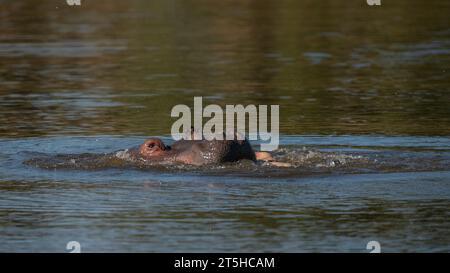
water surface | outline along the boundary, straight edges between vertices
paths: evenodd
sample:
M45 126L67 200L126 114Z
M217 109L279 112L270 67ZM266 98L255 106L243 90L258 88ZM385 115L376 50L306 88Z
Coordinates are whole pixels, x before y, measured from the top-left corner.
M126 138L122 137L100 136L96 137L72 137L30 138L0 141L0 175L3 179L0 188L0 218L2 245L3 251L64 251L65 244L71 240L80 241L84 251L200 251L289 251L345 251L364 252L366 243L373 239L380 241L384 251L448 251L449 240L450 142L448 138L378 137L351 136L343 137L302 136L281 138L285 145L276 153L277 159L294 164L293 168L277 168L245 162L219 165L211 167L169 166L161 167L119 162L110 158L115 151L134 146L143 141L143 137Z
M337 1L178 1L172 0L82 1L82 7L68 7L64 1L0 1L0 251L64 252L67 241L80 241L83 251L177 251L281 251L285 252L322 251L345 251L366 252L367 241L379 240L383 251L422 252L449 252L450 167L450 22L448 1L382 1L382 7L368 7L365 0ZM145 166L115 159L104 155L138 145L148 135L167 137L171 127L170 109L177 104L193 105L193 96L203 96L204 104L280 104L281 148L274 153L277 159L291 163L294 167L281 169L245 162L200 168L181 166Z

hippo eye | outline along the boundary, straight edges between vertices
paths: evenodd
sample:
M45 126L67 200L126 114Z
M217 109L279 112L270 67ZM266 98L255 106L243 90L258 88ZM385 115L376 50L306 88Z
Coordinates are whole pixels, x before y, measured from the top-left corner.
M148 144L149 149L150 148L152 148L156 145L153 143L152 143Z

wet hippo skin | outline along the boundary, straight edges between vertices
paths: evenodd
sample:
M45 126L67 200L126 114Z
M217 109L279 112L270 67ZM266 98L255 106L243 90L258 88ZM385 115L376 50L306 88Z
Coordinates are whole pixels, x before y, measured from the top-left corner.
M171 146L165 145L161 139L157 138L150 138L143 143L139 148L130 151L134 156L144 160L164 162L175 162L187 164L197 165L212 164L228 162L233 162L245 159L256 161L256 155L250 144L247 140L181 140L174 142Z

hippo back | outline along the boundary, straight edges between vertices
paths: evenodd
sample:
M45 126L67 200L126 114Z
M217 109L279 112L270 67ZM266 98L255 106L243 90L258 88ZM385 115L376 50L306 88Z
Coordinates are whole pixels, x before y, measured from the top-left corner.
M205 164L209 164L229 162L234 162L243 159L248 159L254 161L256 160L254 152L250 144L247 140L210 140L212 141L204 140L181 140L176 142L172 146L173 152L177 153L182 160L183 161L188 161L192 164L200 165Z

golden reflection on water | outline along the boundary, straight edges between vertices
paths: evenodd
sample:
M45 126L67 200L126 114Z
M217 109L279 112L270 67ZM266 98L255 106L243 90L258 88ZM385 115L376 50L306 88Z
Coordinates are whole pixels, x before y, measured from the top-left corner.
M362 1L118 1L84 1L81 7L69 7L62 1L3 1L0 5L0 136L28 136L52 134L86 135L91 134L169 134L171 125L170 108L181 103L192 105L194 95L204 96L205 103L232 104L279 104L281 108L281 134L377 134L446 135L450 134L450 99L448 81L450 54L449 2L443 1L398 1L385 3L380 7L369 7Z

